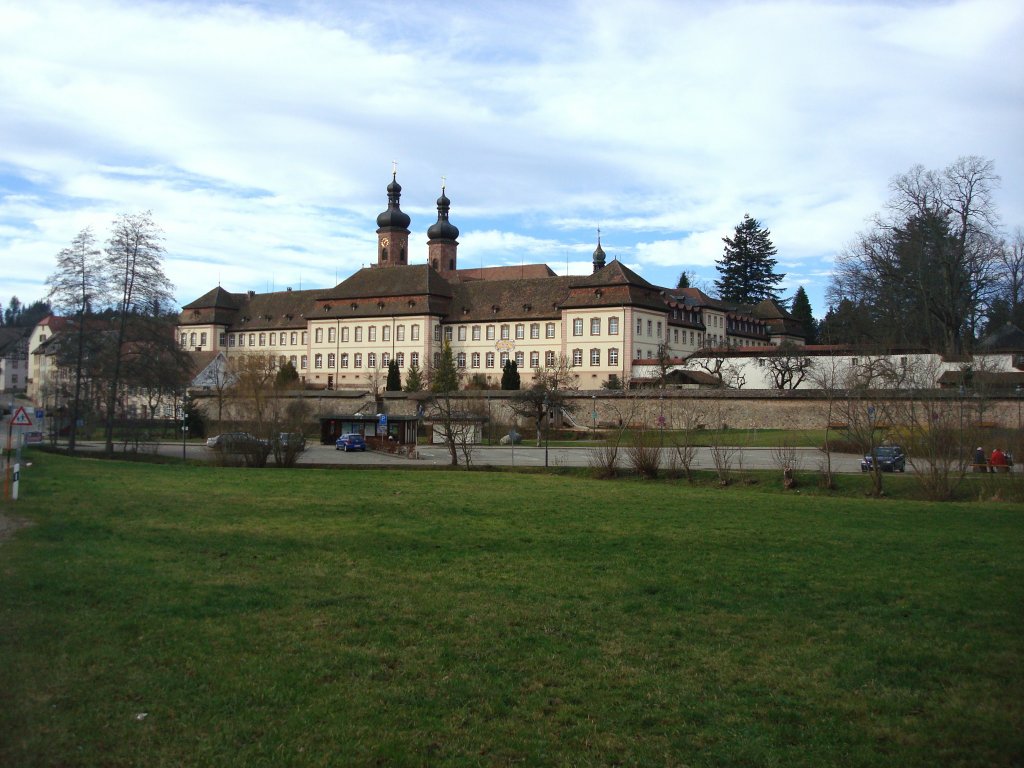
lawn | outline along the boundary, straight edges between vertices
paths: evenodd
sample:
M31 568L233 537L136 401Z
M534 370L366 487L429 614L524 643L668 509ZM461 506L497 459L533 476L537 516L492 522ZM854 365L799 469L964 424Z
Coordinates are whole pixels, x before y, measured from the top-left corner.
M0 765L121 766L454 765L925 766L1019 765L1024 757L1024 507L1005 504L950 504L797 496L740 489L692 488L679 482L604 481L544 474L313 470L293 471L126 464L36 454L24 474L16 515L34 522L0 546Z

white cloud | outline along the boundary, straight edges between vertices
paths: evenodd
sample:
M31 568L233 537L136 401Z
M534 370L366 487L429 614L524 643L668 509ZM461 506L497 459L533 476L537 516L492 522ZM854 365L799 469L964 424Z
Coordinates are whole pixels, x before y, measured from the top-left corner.
M85 222L93 223L101 240L115 213L150 208L167 233L168 270L186 302L219 279L232 290L287 282L326 285L372 259L376 213L382 210L390 160L398 160L404 207L413 217L413 244L424 242L441 176L448 175L453 222L462 229L460 262L494 264L538 260L587 273L597 225L615 251L655 283L671 283L685 267L712 276L723 238L747 211L769 226L790 280L805 282L817 309L827 278L822 269L884 201L888 177L918 162L938 168L967 153L991 157L1005 180L999 200L1010 225L1024 208L1024 162L1018 136L1022 121L1024 7L1008 0L888 4L793 2L579 2L446 5L443 11L417 3L288 5L131 3L115 0L22 3L0 0L0 262L37 275L37 288L60 250ZM30 279L17 290L32 294Z

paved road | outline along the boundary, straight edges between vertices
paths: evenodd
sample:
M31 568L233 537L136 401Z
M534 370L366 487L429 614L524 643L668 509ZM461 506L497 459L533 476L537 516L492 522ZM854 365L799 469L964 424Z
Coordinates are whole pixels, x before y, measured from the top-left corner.
M431 465L444 466L450 464L450 456L445 448L434 445L418 447L415 459L373 451L359 452L339 452L332 447L311 444L299 459L297 464L328 466L340 465L415 466ZM545 466L545 448L521 445L516 447L502 446L477 446L473 453L474 465L541 467ZM734 469L776 469L778 465L773 448L745 448L735 450L732 465ZM593 447L552 447L547 450L547 466L589 467ZM798 470L807 471L817 469L824 456L818 449L795 448ZM860 456L848 454L832 454L833 472L860 472ZM172 457L182 457L182 445L178 443L152 443L140 446L140 451L149 451ZM189 443L185 448L189 459L203 461L212 459L214 455L205 445ZM697 448L693 469L715 469L710 448ZM82 450L101 450L103 446L98 442L79 443ZM669 449L665 449L662 466L667 466ZM625 451L619 460L625 465Z

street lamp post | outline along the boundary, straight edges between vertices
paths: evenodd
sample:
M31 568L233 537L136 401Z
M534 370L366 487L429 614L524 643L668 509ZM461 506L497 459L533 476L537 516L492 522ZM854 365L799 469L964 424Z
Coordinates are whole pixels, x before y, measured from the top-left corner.
M188 430L188 425L187 421L188 415L188 393L186 389L183 395L182 400L182 423L181 427L182 435L182 454L183 462L185 462L187 457L186 450L187 450L186 441Z
M1018 432L1020 431L1022 426L1021 417L1021 399L1024 394L1024 385L1018 384L1015 388L1018 406L1017 411L1018 409Z
M549 464L548 442L549 424L550 419L549 416L549 398L548 393L545 393L543 403L544 413L543 413L545 432L545 468L548 468Z

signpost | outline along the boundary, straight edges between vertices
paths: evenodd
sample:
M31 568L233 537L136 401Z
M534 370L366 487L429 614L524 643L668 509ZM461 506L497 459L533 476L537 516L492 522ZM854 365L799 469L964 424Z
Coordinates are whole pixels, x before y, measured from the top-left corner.
M15 462L11 456L13 444L12 439L14 426L23 427L31 427L33 423L25 407L19 407L13 412L9 422L6 448L7 458L5 470L4 497L17 501L20 476L20 443L18 447L18 458Z

